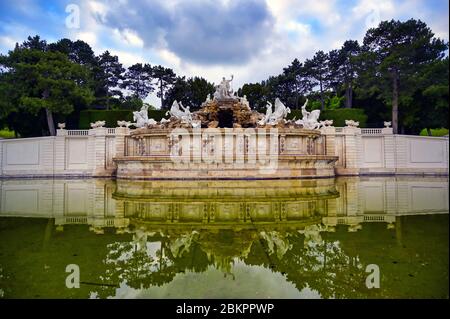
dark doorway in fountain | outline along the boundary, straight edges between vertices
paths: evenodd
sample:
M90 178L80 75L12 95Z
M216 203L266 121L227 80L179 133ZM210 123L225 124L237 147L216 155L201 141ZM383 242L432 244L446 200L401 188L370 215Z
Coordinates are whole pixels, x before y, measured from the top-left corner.
M233 128L233 111L229 109L225 109L227 110L220 110L218 113L218 127L223 128Z

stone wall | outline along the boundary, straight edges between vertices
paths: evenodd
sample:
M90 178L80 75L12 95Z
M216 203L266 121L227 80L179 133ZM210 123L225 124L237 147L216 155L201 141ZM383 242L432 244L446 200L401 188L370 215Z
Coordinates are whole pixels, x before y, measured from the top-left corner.
M334 150L330 149L339 159L336 165L336 175L349 175L406 174L425 174L448 175L449 161L449 144L448 137L433 137L402 135L394 135L391 128L375 129L363 129L351 127L343 128L327 128L326 136L334 139Z
M112 158L119 158L137 151L138 143L129 139L130 132L129 128L119 128L99 128L88 130L58 130L57 136L51 137L0 140L0 177L86 176L115 176L117 167ZM352 127L337 128L333 127L326 127L321 130L323 136L318 139L320 147L313 153L339 157L335 169L336 175L408 174L431 174L448 175L448 165L449 148L448 137L431 137L400 135L394 135L391 128L375 129L363 129ZM293 155L305 149L305 139L298 139L294 136L281 132L279 139L280 155ZM168 154L169 140L166 135L149 141L145 147L157 155Z

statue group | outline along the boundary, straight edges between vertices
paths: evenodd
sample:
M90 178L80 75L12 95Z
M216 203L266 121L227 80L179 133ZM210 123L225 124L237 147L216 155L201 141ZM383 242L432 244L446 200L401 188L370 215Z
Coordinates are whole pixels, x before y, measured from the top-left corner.
M233 98L233 91L231 87L231 81L233 80L233 76L232 74L230 80L226 80L226 79L227 78L223 77L221 82L219 85L215 86L216 92L215 90L214 97L216 99L226 99Z
M301 125L306 129L316 129L321 128L322 124L318 122L318 121L320 114L320 110L314 110L310 112L306 111L306 106L308 102L308 98L301 109L302 115L302 119L299 120L295 122L296 124Z
M153 119L149 119L148 116L148 105L144 105L140 110L141 111L137 111L133 112L133 121L135 121L136 122L132 124L139 128L157 124L157 122Z
M269 102L267 102L266 110L266 114L265 115L258 123L260 125L264 125L268 124L271 125L275 125L279 123L280 121L284 120L291 111L289 107L287 107L283 104L279 98L276 98L275 103L275 109L276 110L272 111L272 104Z
M291 113L291 109L283 104L279 98L275 98L274 107L271 102L267 102L266 109L266 113L262 114L252 110L246 96L240 97L233 93L231 86L233 79L233 74L229 80L223 77L221 82L215 86L215 92L212 100L210 94L207 95L205 102L201 105L204 110L208 110L208 104L222 101L229 104L228 100L238 101L238 105L255 116L255 120L253 125L261 127L267 125L274 126L281 123L291 125L300 125L306 129L318 129L322 127L331 125L333 121L318 121L320 114L320 110L314 110L310 112L306 110L308 99L301 108L302 118L296 121L286 119L288 114ZM201 115L197 112L206 112L201 110L193 113L190 112L189 106L185 107L181 102L174 101L170 109L166 112L166 116L170 115L170 119L162 119L159 124L166 127L167 123L173 122L169 125L178 125L177 123L186 124L194 128L201 126ZM133 112L133 118L135 122L133 125L139 128L154 126L158 124L155 120L148 118L148 106L144 105L140 111Z

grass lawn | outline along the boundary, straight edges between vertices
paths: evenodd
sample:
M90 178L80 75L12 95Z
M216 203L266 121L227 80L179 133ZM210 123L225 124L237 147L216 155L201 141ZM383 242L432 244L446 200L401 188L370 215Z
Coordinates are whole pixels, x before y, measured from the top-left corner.
M445 128L441 128L437 129L431 129L431 132L432 136L444 136L449 134L449 130ZM428 136L428 134L426 128L420 132L420 136Z

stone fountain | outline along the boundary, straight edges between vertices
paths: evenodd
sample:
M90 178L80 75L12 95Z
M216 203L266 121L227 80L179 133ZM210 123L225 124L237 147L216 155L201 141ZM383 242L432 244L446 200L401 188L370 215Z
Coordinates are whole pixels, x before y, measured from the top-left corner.
M277 98L273 105L268 101L265 114L252 110L246 96L240 97L233 93L231 86L232 76L230 80L223 78L212 98L209 94L198 111L192 112L180 102L174 101L170 109L166 114L169 118L158 121L148 118L146 108L134 113L137 129L125 137L125 156L113 158L117 166L117 179L256 179L334 177L334 167L337 157L326 155L326 140L319 130L320 126L328 126L329 122L318 122L320 111L306 112L306 102L302 109L303 119L296 121L286 120L290 110Z

